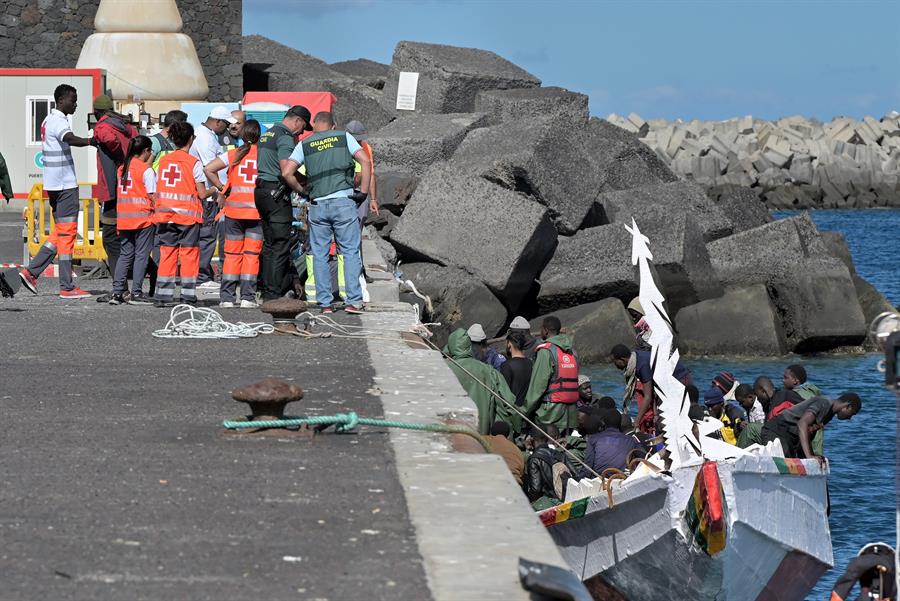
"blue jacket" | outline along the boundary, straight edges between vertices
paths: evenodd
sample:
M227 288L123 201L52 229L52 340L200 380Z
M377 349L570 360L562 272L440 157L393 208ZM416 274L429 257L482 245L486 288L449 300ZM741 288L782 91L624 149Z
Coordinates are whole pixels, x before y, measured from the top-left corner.
M585 463L600 475L606 468L615 468L624 471L627 467L628 454L633 450L642 448L641 444L633 437L625 434L616 429L608 428L588 436L585 457ZM583 473L581 477L594 477L588 473Z

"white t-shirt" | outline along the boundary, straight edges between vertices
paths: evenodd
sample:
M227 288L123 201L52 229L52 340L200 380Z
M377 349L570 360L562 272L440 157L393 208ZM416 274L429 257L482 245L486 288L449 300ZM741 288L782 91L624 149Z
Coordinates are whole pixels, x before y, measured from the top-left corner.
M201 168L201 175L202 173L202 167L207 165L219 156L222 152L222 147L215 133L205 125L202 124L195 129L195 139L190 150L190 154L198 158ZM219 179L225 184L227 179L227 169L223 169L218 172ZM202 178L196 180L206 183L205 174ZM211 196L209 201L214 200Z
M144 171L143 177L142 177L144 186L148 194L152 194L156 192L157 176L152 168L149 168Z
M59 191L73 188L77 188L77 179L70 145L64 142L62 137L71 132L71 126L66 115L54 108L42 123L43 188L48 191Z

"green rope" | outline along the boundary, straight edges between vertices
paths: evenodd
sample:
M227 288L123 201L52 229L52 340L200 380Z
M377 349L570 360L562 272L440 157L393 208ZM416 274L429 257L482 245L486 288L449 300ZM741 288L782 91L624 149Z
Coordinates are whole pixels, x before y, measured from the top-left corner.
M277 420L260 420L256 421L236 420L223 420L223 427L229 429L296 428L302 426L335 425L336 432L343 433L348 432L360 425L434 432L464 434L475 438L486 452L492 453L490 445L484 438L467 426L426 423L403 422L359 417L355 412L330 416L312 416L296 417L292 416Z

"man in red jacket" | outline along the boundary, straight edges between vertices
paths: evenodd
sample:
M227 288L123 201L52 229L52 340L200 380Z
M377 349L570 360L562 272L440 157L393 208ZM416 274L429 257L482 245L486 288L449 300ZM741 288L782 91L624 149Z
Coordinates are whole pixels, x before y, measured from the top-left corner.
M97 166L98 182L94 189L93 194L103 206L101 217L101 224L103 245L108 257L107 263L111 273L115 273L115 268L120 249L120 244L117 229L116 210L117 188L116 184L118 167L123 164L129 142L134 137L138 135L137 129L126 122L125 117L114 112L112 99L106 95L99 95L94 99L93 106L97 121L92 132L98 149L97 156ZM108 302L108 294L97 298L98 302Z

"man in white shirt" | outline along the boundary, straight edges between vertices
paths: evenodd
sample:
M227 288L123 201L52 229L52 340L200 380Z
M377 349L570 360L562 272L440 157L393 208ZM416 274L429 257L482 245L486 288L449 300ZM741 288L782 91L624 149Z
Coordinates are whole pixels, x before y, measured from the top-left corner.
M43 189L47 192L54 219L55 226L48 239L26 269L19 272L23 285L33 293L37 294L37 278L51 263L54 257L58 255L60 297L66 299L77 299L90 297L89 293L74 285L72 274L72 256L77 230L77 222L80 205L78 184L70 146L83 147L95 145L93 139L77 137L71 130L68 115L74 114L77 108L77 90L68 84L61 84L54 91L55 106L42 124Z
M216 106L211 111L207 119L195 131L195 140L190 150L190 154L198 158L200 163L204 167L218 157L223 151L218 137L225 132L230 124L235 124L237 121L229 110L223 106ZM218 231L216 216L218 212L218 194L214 194L204 202L203 221L200 232L200 270L198 280L198 287L215 288L214 275L211 265L211 261L215 250ZM219 178L224 184L227 179L227 169L219 171Z

